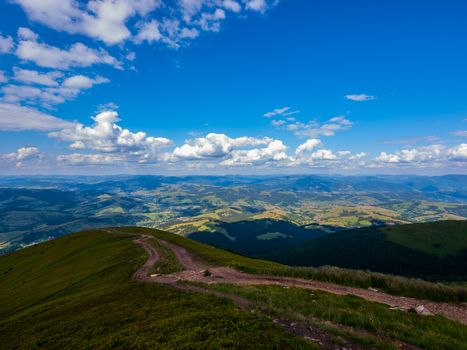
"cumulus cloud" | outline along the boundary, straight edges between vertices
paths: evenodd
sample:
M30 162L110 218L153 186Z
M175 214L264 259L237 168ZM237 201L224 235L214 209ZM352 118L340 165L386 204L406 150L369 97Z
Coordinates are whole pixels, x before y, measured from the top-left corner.
M74 124L73 123L50 115L45 114L32 108L24 107L15 104L3 103L0 102L0 130L7 131L33 130L46 131L50 131L70 127Z
M40 152L38 148L36 147L21 147L15 152L3 155L3 158L9 159L20 160L25 160L34 158L39 156Z
M379 156L374 159L378 162L391 163L418 163L439 160L441 155L443 154L444 148L442 145L430 145L432 146L427 146L409 149L403 149L391 154L392 153L381 152Z
M352 101L360 102L369 101L377 99L377 97L375 96L364 94L349 94L351 95L346 95L345 98Z
M77 122L73 127L50 133L48 136L64 142L70 142L69 148L76 150L90 150L108 153L119 154L128 161L143 163L157 160L161 155L162 149L172 144L172 141L166 138L149 136L144 132L137 132L135 133L123 128L117 124L120 120L116 111L104 111L93 117L94 123L92 126L85 126Z
M449 160L456 161L463 161L461 162L467 161L467 146L466 142L452 148L447 151Z
M229 155L227 159L223 160L220 164L226 166L234 166L257 165L264 164L270 162L274 163L280 161L284 161L290 159L286 152L287 148L282 141L278 140L273 140L268 143L266 147L250 149L248 150L233 150Z
M220 31L221 22L227 17L225 11L239 15L244 10L263 12L278 3L278 0L239 0L182 0L166 2L159 0L91 0L87 1L63 0L49 0L45 1L27 0L12 0L21 6L31 20L41 23L51 28L73 34L82 34L101 41L108 45L120 44L130 39L137 43L148 42L162 42L171 47L177 48L184 42L197 37L200 31Z
M9 36L2 36L0 32L0 54L5 53L9 53L13 51L14 45L13 39Z
M30 30L28 35L24 36L24 28L20 28L19 33L19 41L16 51L16 55L22 60L34 62L36 65L47 68L63 69L65 70L74 67L88 67L97 64L101 64L110 65L118 69L122 69L122 63L110 55L103 49L93 49L79 42L72 45L68 49L63 49L37 41L38 37L32 35Z
M321 140L317 139L309 139L304 143L299 145L296 150L295 154L298 155L304 154L303 153L311 150L322 144Z
M22 147L18 149L14 152L5 154L0 154L0 163L5 162L9 163L13 162L17 168L22 167L26 162L35 160L39 160L43 158L43 155L38 148L33 146L27 147Z
M151 20L151 21L144 23L140 23L139 28L139 30L134 40L135 40L136 43L140 43L144 41L148 42L149 43L156 41L158 41L162 39L162 35L159 29L159 24L156 20Z
M268 144L274 140L266 137L264 138L257 138L247 137L231 138L224 134L209 133L206 137L201 137L189 140L184 144L173 151L173 156L177 159L191 160L200 159L217 158L224 157L231 153L234 150L243 147L262 145Z
M62 86L66 88L75 89L86 89L90 88L94 85L96 84L100 84L109 82L110 81L106 78L99 76L94 79L88 77L83 75L76 75L67 78L63 81Z
M46 1L24 0L15 0L25 11L30 19L46 25L54 29L67 32L73 34L80 33L99 40L111 45L121 42L130 37L131 33L126 24L131 17L138 16L144 16L160 6L162 2L158 0L95 0L89 1L85 4L72 0L50 0Z
M355 154L347 150L335 151L326 148L322 148L323 144L321 140L317 139L308 139L306 142L298 146L295 152L295 157L293 160L292 164L296 166L317 167L352 168L361 167L367 164L362 159L368 155L366 153L362 152Z
M393 153L382 152L374 159L375 163L374 166L380 166L386 164L399 167L436 167L445 165L449 162L458 163L464 166L467 159L467 144L463 143L456 146L448 147L441 145L433 145L408 149L399 150Z
M231 0L226 0L222 1L222 6L226 9L231 11L237 13L241 11L241 6L237 1Z

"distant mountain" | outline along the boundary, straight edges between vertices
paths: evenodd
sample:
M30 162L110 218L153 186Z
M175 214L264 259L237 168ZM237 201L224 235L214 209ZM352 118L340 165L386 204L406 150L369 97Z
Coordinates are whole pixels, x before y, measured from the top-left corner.
M268 176L192 176L181 177L120 175L122 176L56 176L0 177L0 253L11 251L39 242L79 230L102 226L134 225L155 228L162 228L180 234L189 234L202 231L209 232L226 223L267 219L286 221L302 228L296 229L281 227L286 231L284 236L278 235L266 227L263 233L267 235L255 241L256 247L247 247L241 236L233 243L238 251L248 248L248 254L268 253L278 243L296 243L316 236L305 225L313 224L317 227L357 228L376 224L405 223L446 220L461 220L467 218L467 176L457 175L433 177L411 176L334 176L312 175ZM210 236L214 243L226 247L233 242L223 241L226 237ZM236 230L235 225L226 224L229 229Z
M437 280L462 279L467 279L467 221L440 221L387 227L372 227L336 232L300 243L291 248L286 247L280 251L273 252L266 257L280 263L302 266L314 266L331 265L348 268L368 270L413 277L420 277Z

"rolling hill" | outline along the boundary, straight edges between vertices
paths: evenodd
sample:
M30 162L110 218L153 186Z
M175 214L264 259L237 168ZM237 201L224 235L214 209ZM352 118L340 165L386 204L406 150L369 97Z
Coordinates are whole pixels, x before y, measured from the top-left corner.
M398 224L444 220L461 220L467 218L467 176L422 177L418 176L329 176L296 175L292 176L198 176L176 177L152 176L51 176L0 177L0 254L12 251L53 238L81 230L99 227L134 225L153 228L161 228L183 235L203 231L208 232L221 222L227 223L257 220L282 220L301 226L312 224L319 226L331 226L349 229L379 224L394 223ZM272 245L274 241L270 241L263 244ZM264 236L266 241L273 236Z
M315 349L310 343L291 335L268 319L241 310L230 301L206 295L175 290L164 286L133 281L130 276L146 259L146 254L132 243L134 236L110 234L103 229L70 235L27 248L0 257L0 337L3 349L172 349L214 349L225 348L252 349L257 344L265 344L265 348L278 349Z
M291 247L301 242L323 236L331 232L339 231L339 228L318 225L306 228L283 220L259 219L257 220L246 220L228 223L219 221L212 224L210 232L197 232L187 235L191 238L201 242L243 254L258 257L268 256L272 251L276 251L285 247Z
M328 349L345 348L354 350L375 349L385 350L402 348L459 349L467 345L465 307L457 303L467 300L466 289L420 281L349 270L307 269L290 267L267 261L248 258L163 231L136 227L99 229L77 233L26 248L0 257L0 338L4 349L60 349L69 348L92 349L257 349L260 343L262 349ZM414 306L423 303L435 312L435 316L423 316L402 307L408 303ZM256 284L256 278L268 283ZM403 308L389 308L395 303ZM377 286L381 291L368 290ZM240 283L237 279L251 278ZM218 272L224 275L219 281ZM283 286L273 281L283 281Z
M420 277L437 280L465 280L467 276L467 221L441 221L437 222L422 223L384 227L372 227L335 232L328 235L297 244L293 248L272 252L267 258L286 264L304 266L315 266L330 265L355 269L360 269L413 277Z

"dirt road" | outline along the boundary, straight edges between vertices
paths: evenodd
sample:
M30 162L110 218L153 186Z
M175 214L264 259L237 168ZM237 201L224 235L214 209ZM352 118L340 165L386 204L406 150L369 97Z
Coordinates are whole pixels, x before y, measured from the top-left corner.
M418 299L407 297L395 296L378 291L344 286L331 283L297 278L244 273L229 267L208 267L197 261L192 253L183 248L171 243L161 240L157 240L172 250L180 263L184 267L184 271L162 276L148 276L149 268L158 260L158 252L146 240L151 236L142 236L133 242L142 246L150 256L145 264L133 275L135 279L153 282L180 286L176 282L181 280L202 282L207 284L222 283L241 285L278 285L286 287L295 287L314 290L319 290L339 295L355 295L366 300L380 303L403 310L410 310L422 305L432 313L441 315L467 325L467 304L451 304ZM205 276L206 269L210 272L211 276ZM220 296L226 296L220 292ZM184 289L194 289L188 287Z

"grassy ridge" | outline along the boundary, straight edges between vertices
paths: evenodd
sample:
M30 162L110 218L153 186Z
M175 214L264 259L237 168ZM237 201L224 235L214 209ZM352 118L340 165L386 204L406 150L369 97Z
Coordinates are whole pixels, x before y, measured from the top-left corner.
M288 334L269 320L241 311L232 302L195 293L177 291L161 286L132 281L129 276L146 260L146 253L132 243L133 237L113 235L97 230L68 236L0 257L0 338L4 349L62 349L66 348L83 349L184 349L193 348L214 349L223 348L254 349L258 343L272 349L314 349L313 345Z
M390 241L409 248L420 250L427 253L442 256L455 255L460 253L467 248L467 221L437 221L439 222L422 223L381 228L380 232L384 233Z
M366 288L371 287L380 289L390 294L406 296L437 301L456 302L467 302L467 288L463 287L430 282L422 280L371 272L338 268L326 266L318 268L310 268L292 267L265 260L255 259L239 255L217 248L177 235L163 231L151 229L134 227L136 228L123 228L114 230L121 232L136 232L150 234L174 243L196 253L201 258L206 262L214 264L231 266L243 271L252 273L285 276L317 280L336 283L354 287Z
M161 230L138 227L125 227L123 228L111 228L115 232L124 233L128 232L153 235L158 238L168 241L185 248L191 251L196 252L198 257L205 262L213 264L230 266L243 265L258 268L279 268L284 265L269 261L251 258L240 255L202 243L196 241L185 237Z
M461 280L467 279L467 221L445 221L443 222L403 225L392 227L372 227L343 231L329 234L323 237L306 241L292 248L270 254L267 258L285 264L299 266L316 266L331 265L346 268L375 271L390 274L421 278L438 281Z
M270 313L300 320L304 320L315 317L351 327L354 331L365 331L380 339L398 339L410 344L426 349L436 350L467 349L467 326L451 321L440 316L433 316L429 317L390 309L385 305L366 301L354 296L337 296L326 292L305 290L297 288L284 289L278 286L244 286L222 285L211 285L206 287L219 291L233 293L253 301L260 306L264 304Z

